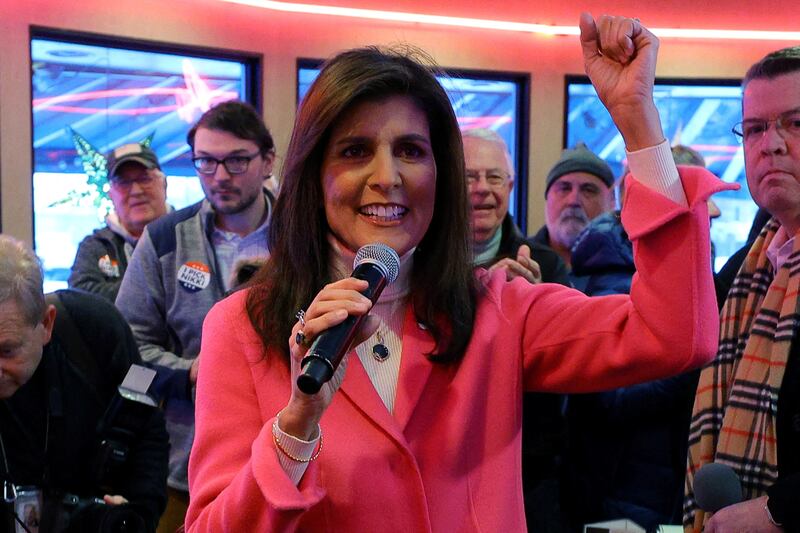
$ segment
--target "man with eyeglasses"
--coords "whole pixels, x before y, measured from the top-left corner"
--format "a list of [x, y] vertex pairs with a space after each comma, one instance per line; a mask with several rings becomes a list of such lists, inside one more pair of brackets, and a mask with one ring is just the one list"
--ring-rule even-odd
[[275, 155], [273, 139], [257, 111], [247, 103], [233, 101], [220, 104], [205, 113], [189, 131], [187, 140], [192, 152], [192, 160], [205, 194], [201, 202], [163, 217], [147, 227], [130, 262], [116, 301], [131, 326], [143, 359], [158, 369], [158, 387], [163, 397], [171, 445], [169, 478], [170, 500], [158, 531], [173, 531], [183, 522], [188, 501], [188, 459], [194, 435], [194, 413], [193, 396], [199, 365], [202, 323], [208, 311], [232, 289], [235, 265], [243, 261], [264, 261], [268, 255], [267, 231], [274, 198], [263, 188], [264, 179], [271, 176]]
[[[545, 200], [545, 216], [546, 224], [534, 235], [534, 240], [553, 249], [570, 268], [571, 262], [571, 249], [581, 231], [596, 217], [614, 208], [614, 176], [608, 164], [588, 149], [584, 143], [579, 143], [575, 148], [564, 150], [560, 159], [550, 170], [546, 179]], [[571, 281], [576, 288], [581, 289], [584, 281], [579, 277], [571, 276]]]
[[167, 213], [166, 193], [167, 179], [161, 170], [157, 156], [148, 146], [138, 143], [129, 143], [116, 148], [106, 156], [108, 173], [109, 189], [108, 194], [115, 209], [105, 217], [106, 227], [95, 230], [80, 243], [68, 282], [71, 288], [78, 288], [101, 295], [113, 302], [116, 297], [132, 253], [147, 224]]
[[500, 268], [505, 269], [509, 280], [519, 276], [533, 283], [544, 281], [569, 285], [566, 267], [555, 252], [548, 247], [534, 242], [523, 235], [508, 212], [510, 195], [515, 183], [511, 158], [505, 141], [494, 131], [481, 128], [462, 130], [465, 159], [467, 183], [471, 206], [471, 222], [475, 263], [491, 270]]
[[742, 141], [747, 182], [754, 201], [773, 216], [750, 247], [730, 290], [722, 310], [718, 357], [700, 373], [690, 431], [683, 525], [699, 527], [702, 517], [695, 500], [694, 485], [696, 471], [707, 462], [720, 462], [732, 467], [742, 482], [743, 501], [717, 511], [705, 524], [705, 532], [744, 531], [800, 531], [800, 343], [797, 339], [800, 321], [797, 309], [800, 298], [800, 176], [800, 45], [770, 53], [750, 68], [743, 81], [743, 121], [733, 131]]
[[[553, 250], [524, 236], [508, 212], [509, 198], [514, 185], [513, 167], [506, 142], [495, 131], [476, 128], [462, 130], [467, 184], [471, 206], [471, 223], [475, 264], [490, 269], [505, 269], [508, 280], [521, 277], [532, 283], [544, 282], [557, 283], [569, 286], [568, 272], [563, 262]], [[564, 395], [543, 393], [526, 393], [523, 398], [523, 435], [522, 450], [523, 488], [527, 526], [530, 531], [561, 531], [562, 519], [558, 498], [559, 492], [558, 470], [565, 442]]]

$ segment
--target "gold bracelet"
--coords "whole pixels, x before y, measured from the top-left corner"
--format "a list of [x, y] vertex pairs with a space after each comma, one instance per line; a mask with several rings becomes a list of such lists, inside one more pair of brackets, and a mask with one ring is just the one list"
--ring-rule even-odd
[[318, 425], [319, 439], [319, 444], [314, 454], [308, 459], [299, 458], [289, 453], [280, 443], [278, 439], [278, 432], [279, 428], [278, 423], [281, 412], [276, 415], [276, 418], [273, 424], [272, 431], [273, 440], [277, 449], [287, 457], [296, 462], [305, 463], [309, 463], [317, 459], [322, 450], [323, 444], [323, 436], [321, 426]]

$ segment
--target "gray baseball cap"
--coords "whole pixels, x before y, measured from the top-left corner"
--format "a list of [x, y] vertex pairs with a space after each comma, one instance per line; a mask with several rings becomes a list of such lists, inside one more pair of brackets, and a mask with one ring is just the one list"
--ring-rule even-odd
[[108, 153], [107, 158], [108, 179], [110, 180], [114, 178], [118, 169], [125, 163], [130, 162], [136, 162], [148, 169], [161, 168], [158, 159], [154, 151], [148, 147], [138, 143], [129, 143], [120, 146]]

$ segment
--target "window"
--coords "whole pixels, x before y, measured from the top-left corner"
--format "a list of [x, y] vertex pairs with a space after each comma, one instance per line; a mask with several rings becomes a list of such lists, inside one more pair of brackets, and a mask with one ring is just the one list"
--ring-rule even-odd
[[[447, 69], [447, 76], [437, 77], [449, 96], [461, 128], [479, 127], [496, 131], [507, 143], [517, 176], [527, 178], [528, 108], [529, 76], [525, 74], [491, 72], [455, 69]], [[524, 233], [527, 225], [527, 179], [518, 178], [509, 200], [509, 211]], [[319, 73], [321, 60], [298, 60], [298, 103], [302, 99]]]
[[31, 42], [32, 85], [34, 240], [37, 253], [42, 260], [45, 272], [45, 291], [64, 287], [79, 243], [87, 235], [104, 224], [103, 219], [112, 206], [106, 195], [107, 185], [104, 179], [94, 182], [85, 170], [75, 143], [85, 142], [102, 154], [122, 144], [151, 138], [151, 146], [157, 154], [168, 180], [168, 202], [177, 209], [202, 199], [203, 195], [191, 162], [185, 134], [202, 113], [217, 103], [232, 99], [246, 100], [257, 105], [260, 58], [255, 56], [106, 39], [91, 35], [67, 33], [33, 28]]
[[[712, 222], [711, 237], [715, 245], [715, 270], [719, 269], [731, 255], [744, 245], [757, 208], [749, 194], [745, 177], [742, 147], [731, 132], [731, 127], [741, 120], [741, 89], [739, 80], [673, 80], [656, 80], [654, 96], [666, 137], [673, 145], [680, 144], [692, 147], [703, 155], [709, 170], [725, 181], [739, 183], [742, 188], [738, 191], [728, 191], [714, 195], [713, 200], [720, 208], [721, 216]], [[586, 77], [567, 77], [566, 88], [566, 103], [565, 146], [570, 147], [581, 141], [610, 164], [616, 176], [621, 177], [625, 164], [624, 143], [609, 114], [597, 97], [596, 93]]]

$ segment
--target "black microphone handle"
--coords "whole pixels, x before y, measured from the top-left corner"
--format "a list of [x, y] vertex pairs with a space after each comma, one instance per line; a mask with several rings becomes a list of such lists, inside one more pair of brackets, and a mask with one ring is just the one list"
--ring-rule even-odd
[[[321, 333], [315, 340], [301, 363], [302, 372], [297, 379], [297, 387], [306, 394], [316, 394], [324, 384], [332, 378], [342, 359], [349, 349], [362, 322], [367, 315], [350, 315], [341, 323], [336, 325]], [[361, 293], [374, 303], [380, 295], [387, 282], [384, 272], [374, 264], [367, 262], [357, 266], [351, 277], [368, 281], [370, 285]]]

